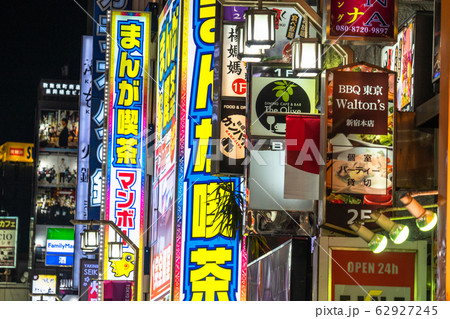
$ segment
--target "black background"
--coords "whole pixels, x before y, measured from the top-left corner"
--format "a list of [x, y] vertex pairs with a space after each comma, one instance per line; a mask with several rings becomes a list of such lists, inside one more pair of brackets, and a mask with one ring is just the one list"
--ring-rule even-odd
[[63, 79], [61, 68], [67, 64], [69, 70], [67, 79], [78, 80], [80, 72], [81, 40], [82, 35], [92, 33], [87, 24], [91, 22], [89, 16], [83, 11], [87, 9], [87, 0], [41, 0], [37, 1], [1, 1], [2, 12], [0, 40], [1, 40], [0, 53], [1, 72], [0, 83], [0, 145], [6, 142], [21, 142], [34, 143], [35, 113], [37, 106], [37, 90], [40, 79]]

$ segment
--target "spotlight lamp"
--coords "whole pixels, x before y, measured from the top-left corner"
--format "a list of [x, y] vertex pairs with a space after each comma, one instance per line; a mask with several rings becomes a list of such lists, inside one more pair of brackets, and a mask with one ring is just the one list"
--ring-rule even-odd
[[371, 218], [382, 228], [389, 233], [390, 239], [396, 244], [400, 244], [407, 240], [409, 234], [409, 230], [408, 226], [396, 223], [392, 221], [387, 217], [379, 212], [376, 211], [370, 214]]
[[236, 30], [238, 41], [238, 55], [237, 53], [238, 58], [245, 62], [261, 62], [264, 55], [264, 50], [251, 48], [245, 45], [245, 37], [244, 26], [245, 25], [241, 24], [237, 26]]
[[400, 199], [401, 201], [412, 215], [416, 218], [416, 224], [419, 229], [424, 232], [428, 231], [432, 229], [436, 226], [438, 217], [436, 213], [429, 210], [427, 210], [414, 199], [411, 194], [408, 193]]
[[275, 10], [270, 10], [266, 8], [262, 8], [262, 0], [258, 0], [258, 9], [252, 8], [248, 9], [244, 14], [245, 18], [245, 45], [251, 48], [256, 49], [268, 49], [272, 47], [275, 43], [275, 20], [277, 13]]
[[368, 243], [369, 248], [375, 253], [380, 253], [386, 248], [388, 241], [386, 237], [382, 235], [378, 234], [376, 234], [364, 226], [359, 222], [356, 222], [356, 223], [349, 225], [350, 229], [351, 229], [359, 236]]

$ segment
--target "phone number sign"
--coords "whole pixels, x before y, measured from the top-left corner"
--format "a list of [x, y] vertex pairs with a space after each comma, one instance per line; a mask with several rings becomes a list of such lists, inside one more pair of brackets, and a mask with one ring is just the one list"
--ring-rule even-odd
[[341, 40], [378, 40], [382, 39], [394, 42], [397, 35], [397, 0], [328, 0], [328, 19], [327, 38]]

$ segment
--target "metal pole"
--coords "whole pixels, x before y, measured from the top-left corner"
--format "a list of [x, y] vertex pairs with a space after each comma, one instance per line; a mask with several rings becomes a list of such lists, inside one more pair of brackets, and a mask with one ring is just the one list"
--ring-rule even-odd
[[137, 290], [139, 274], [139, 249], [131, 240], [113, 221], [105, 220], [71, 220], [70, 222], [74, 225], [107, 225], [113, 228], [115, 232], [119, 234], [126, 243], [133, 249], [135, 257], [135, 265], [133, 283], [133, 301], [137, 301], [138, 290]]

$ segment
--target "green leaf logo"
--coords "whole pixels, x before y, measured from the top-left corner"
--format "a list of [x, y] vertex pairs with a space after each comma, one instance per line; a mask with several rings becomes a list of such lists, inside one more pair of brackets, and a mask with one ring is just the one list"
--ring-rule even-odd
[[280, 97], [282, 98], [284, 102], [288, 102], [290, 98], [290, 97], [293, 93], [293, 88], [297, 86], [296, 84], [283, 80], [284, 81], [279, 81], [273, 82], [278, 86], [276, 86], [271, 90], [276, 91], [276, 97]]

